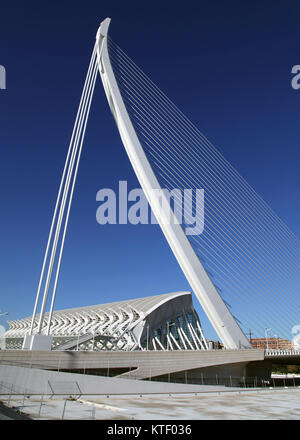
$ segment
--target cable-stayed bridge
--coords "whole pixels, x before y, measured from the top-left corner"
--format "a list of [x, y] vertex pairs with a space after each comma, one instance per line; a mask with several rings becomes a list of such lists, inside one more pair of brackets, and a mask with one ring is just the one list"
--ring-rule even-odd
[[[172, 102], [108, 35], [110, 18], [102, 22], [98, 31], [70, 143], [56, 204], [41, 273], [32, 319], [31, 331], [24, 343], [25, 348], [34, 347], [34, 339], [40, 348], [51, 336], [51, 323], [65, 239], [76, 178], [96, 80], [99, 72], [107, 98], [124, 146], [137, 177], [168, 243], [199, 302], [225, 347], [229, 349], [249, 349], [251, 345], [246, 335], [250, 328], [253, 337], [263, 337], [270, 331], [279, 338], [292, 339], [292, 329], [300, 323], [299, 293], [300, 279], [300, 241], [224, 157], [182, 113]], [[190, 209], [185, 211], [187, 224], [193, 224], [199, 206], [193, 196], [192, 190], [204, 189], [204, 227], [197, 233], [188, 233], [188, 227], [178, 220], [179, 194], [184, 194]], [[46, 336], [42, 331], [48, 297], [51, 291], [51, 299]], [[38, 306], [42, 300], [38, 325], [34, 335], [33, 328]], [[172, 195], [172, 201], [168, 200], [162, 188], [168, 190]]]

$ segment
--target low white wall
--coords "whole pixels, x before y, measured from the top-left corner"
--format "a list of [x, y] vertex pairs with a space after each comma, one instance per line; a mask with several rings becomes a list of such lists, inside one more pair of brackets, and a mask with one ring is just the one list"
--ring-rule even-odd
[[95, 394], [142, 394], [149, 393], [185, 393], [224, 390], [224, 387], [220, 386], [175, 384], [162, 382], [154, 382], [138, 380], [116, 378], [70, 373], [57, 372], [37, 369], [3, 365], [0, 365], [0, 394], [8, 393], [49, 394], [79, 395], [80, 394], [90, 395]]

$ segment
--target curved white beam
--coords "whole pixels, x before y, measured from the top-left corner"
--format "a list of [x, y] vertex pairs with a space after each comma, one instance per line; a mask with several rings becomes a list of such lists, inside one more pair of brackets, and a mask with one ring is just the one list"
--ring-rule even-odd
[[108, 102], [116, 122], [124, 146], [136, 175], [155, 216], [178, 262], [195, 294], [213, 326], [226, 348], [236, 349], [241, 348], [253, 348], [233, 317], [211, 281], [185, 234], [180, 224], [176, 224], [174, 214], [164, 194], [160, 193], [161, 198], [165, 199], [163, 204], [155, 190], [161, 191], [160, 185], [150, 165], [136, 134], [125, 106], [114, 75], [109, 56], [107, 42], [108, 29], [110, 24], [110, 19], [106, 18], [101, 24], [96, 35], [97, 49], [97, 57], [100, 74]]

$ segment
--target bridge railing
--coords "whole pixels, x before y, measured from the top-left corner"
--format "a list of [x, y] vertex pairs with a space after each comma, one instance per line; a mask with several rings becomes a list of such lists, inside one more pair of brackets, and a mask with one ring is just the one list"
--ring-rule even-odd
[[273, 349], [266, 349], [265, 351], [265, 355], [270, 356], [300, 356], [300, 350], [296, 350], [290, 349], [291, 350]]

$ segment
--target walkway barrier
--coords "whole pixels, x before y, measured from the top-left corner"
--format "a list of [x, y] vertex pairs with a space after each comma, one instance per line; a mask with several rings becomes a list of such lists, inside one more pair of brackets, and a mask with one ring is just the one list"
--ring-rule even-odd
[[[21, 393], [15, 390], [14, 384], [2, 380], [0, 383], [0, 402], [19, 413], [35, 420], [44, 419], [68, 420], [72, 419], [81, 420], [103, 419], [103, 412], [107, 408], [114, 408], [109, 405], [109, 397], [123, 396], [114, 394], [101, 395], [97, 394], [84, 396], [78, 396], [79, 388], [77, 383], [68, 381], [59, 384], [52, 381], [50, 384], [55, 394], [29, 394], [25, 392]], [[273, 386], [273, 381], [267, 381], [261, 380], [257, 377], [251, 378], [251, 385], [242, 377], [240, 379], [241, 389], [224, 387], [224, 390], [205, 391], [196, 393], [190, 393], [189, 396], [195, 398], [200, 398], [203, 393], [210, 393], [213, 395], [223, 395], [226, 393], [249, 393], [272, 392], [295, 389], [293, 390], [300, 392], [300, 386], [296, 387], [291, 384], [291, 386], [277, 386], [275, 381]], [[183, 393], [161, 393], [158, 395], [171, 398], [189, 394], [185, 392]], [[149, 398], [150, 393], [144, 393], [142, 394], [131, 394], [136, 399]], [[95, 402], [94, 399], [100, 399], [100, 403]], [[67, 391], [75, 394], [66, 395]], [[256, 387], [248, 388], [255, 383]], [[108, 404], [103, 401], [104, 397]], [[120, 412], [122, 409], [117, 408]]]
[[82, 394], [82, 392], [77, 381], [57, 381], [49, 380], [48, 383], [50, 389], [52, 393], [52, 395], [65, 395], [76, 396], [76, 394], [79, 398]]
[[268, 349], [266, 350], [265, 351], [265, 356], [300, 356], [300, 350], [282, 350], [272, 349]]

